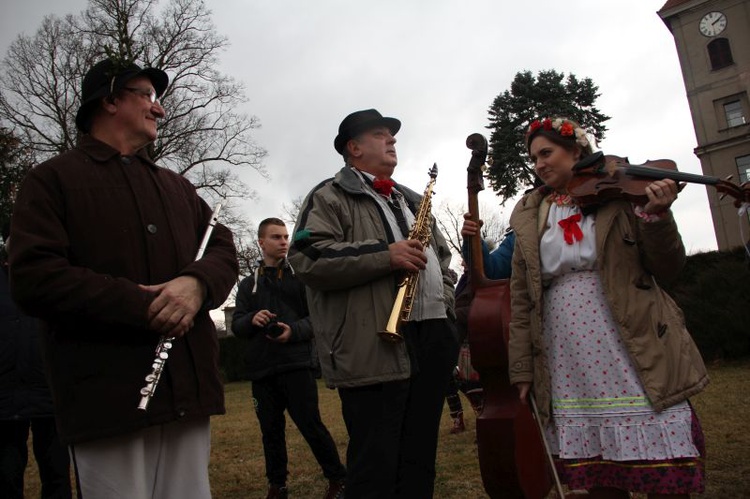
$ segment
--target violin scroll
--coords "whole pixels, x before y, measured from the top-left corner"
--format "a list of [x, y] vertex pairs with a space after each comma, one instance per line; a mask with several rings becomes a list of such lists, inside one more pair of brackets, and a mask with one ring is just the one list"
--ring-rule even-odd
[[732, 177], [731, 175], [722, 180], [718, 180], [714, 187], [720, 194], [720, 199], [722, 199], [728, 195], [734, 199], [734, 206], [739, 208], [744, 204], [750, 204], [750, 182], [745, 182], [738, 186], [731, 181]]

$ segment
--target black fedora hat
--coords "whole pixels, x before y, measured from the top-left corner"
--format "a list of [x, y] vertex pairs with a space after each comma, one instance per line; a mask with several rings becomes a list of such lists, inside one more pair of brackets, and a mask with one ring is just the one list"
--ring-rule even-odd
[[354, 112], [348, 115], [340, 124], [338, 134], [334, 141], [334, 147], [339, 154], [342, 154], [347, 142], [361, 133], [376, 127], [384, 126], [388, 128], [393, 136], [400, 130], [401, 122], [397, 119], [389, 117], [383, 117], [376, 109], [369, 109]]
[[76, 116], [76, 126], [83, 132], [88, 133], [90, 126], [90, 115], [101, 99], [122, 90], [127, 82], [135, 77], [144, 76], [149, 78], [159, 98], [168, 87], [169, 79], [165, 72], [159, 69], [150, 67], [144, 69], [132, 62], [118, 64], [114, 59], [109, 58], [95, 64], [87, 73], [83, 79], [82, 84], [81, 103]]

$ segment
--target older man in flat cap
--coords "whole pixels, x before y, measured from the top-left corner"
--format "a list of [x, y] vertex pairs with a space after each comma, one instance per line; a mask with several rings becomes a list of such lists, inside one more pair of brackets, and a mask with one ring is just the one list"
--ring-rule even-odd
[[[22, 183], [11, 224], [10, 275], [13, 297], [29, 314], [41, 318], [44, 326], [43, 344], [61, 441], [69, 445], [84, 498], [209, 498], [208, 466], [210, 438], [209, 415], [224, 413], [223, 389], [218, 372], [218, 343], [208, 310], [223, 303], [235, 282], [238, 272], [235, 249], [230, 231], [217, 223], [201, 260], [194, 259], [213, 214], [186, 179], [153, 163], [144, 148], [157, 138], [157, 121], [166, 115], [158, 99], [168, 87], [168, 77], [163, 71], [109, 58], [93, 66], [82, 81], [82, 102], [75, 121], [82, 134], [76, 147], [33, 168]], [[138, 408], [145, 376], [152, 371], [155, 348], [161, 337], [174, 338], [168, 359], [147, 411]]]
[[[453, 320], [453, 285], [447, 271], [452, 254], [432, 220], [432, 237], [428, 248], [408, 237], [422, 196], [391, 179], [397, 164], [395, 144], [401, 122], [371, 109], [352, 113], [343, 120], [333, 146], [346, 163], [335, 176], [318, 184], [302, 203], [289, 260], [300, 278], [308, 287], [308, 298], [323, 375], [329, 387], [338, 388], [348, 435], [346, 496], [358, 498], [428, 498], [433, 496], [438, 431], [445, 391], [458, 351]], [[394, 305], [398, 283], [404, 272], [418, 273], [419, 277], [410, 317], [402, 329], [403, 342], [384, 341], [377, 333], [385, 328]]]

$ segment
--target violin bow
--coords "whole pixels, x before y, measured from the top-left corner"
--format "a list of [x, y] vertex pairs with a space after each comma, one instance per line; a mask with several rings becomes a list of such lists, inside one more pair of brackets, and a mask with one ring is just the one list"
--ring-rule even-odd
[[533, 392], [529, 391], [528, 396], [529, 402], [530, 402], [533, 414], [544, 448], [550, 469], [554, 479], [556, 491], [558, 495], [561, 499], [565, 499], [566, 495], [565, 494], [558, 474], [555, 465], [545, 434], [544, 428], [542, 426], [537, 406]]

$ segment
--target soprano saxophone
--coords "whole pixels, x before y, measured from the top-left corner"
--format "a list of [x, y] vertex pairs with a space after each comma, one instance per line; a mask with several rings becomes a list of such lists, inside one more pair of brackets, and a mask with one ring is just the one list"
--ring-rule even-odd
[[[162, 336], [156, 348], [155, 354], [155, 358], [152, 364], [152, 371], [145, 377], [146, 385], [140, 390], [141, 398], [137, 408], [146, 412], [149, 403], [154, 394], [169, 355], [169, 351], [172, 347], [172, 342], [175, 338]], [[194, 261], [198, 260], [202, 257], [218, 219], [218, 215], [221, 208], [222, 204], [218, 203], [215, 207], [199, 248]]]
[[[406, 272], [400, 281], [391, 314], [384, 330], [377, 332], [383, 340], [394, 342], [399, 342], [404, 339], [400, 332], [404, 323], [408, 321], [411, 313], [420, 273], [419, 271]], [[437, 165], [435, 163], [428, 173], [430, 178], [425, 190], [413, 225], [407, 239], [418, 240], [426, 250], [431, 238], [431, 214], [433, 189], [437, 175]]]

